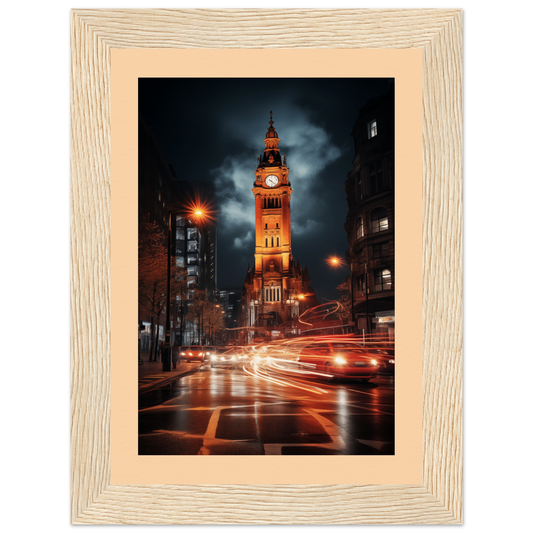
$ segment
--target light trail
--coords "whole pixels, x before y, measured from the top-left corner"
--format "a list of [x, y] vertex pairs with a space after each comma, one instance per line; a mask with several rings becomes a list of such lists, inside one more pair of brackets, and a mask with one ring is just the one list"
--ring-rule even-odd
[[284, 387], [293, 387], [320, 395], [324, 394], [328, 394], [328, 391], [319, 388], [314, 386], [302, 386], [291, 380], [283, 380], [274, 378], [264, 372], [260, 371], [260, 370], [256, 361], [249, 363], [253, 370], [253, 372], [248, 369], [246, 362], [243, 366], [243, 370], [250, 376], [280, 385]]

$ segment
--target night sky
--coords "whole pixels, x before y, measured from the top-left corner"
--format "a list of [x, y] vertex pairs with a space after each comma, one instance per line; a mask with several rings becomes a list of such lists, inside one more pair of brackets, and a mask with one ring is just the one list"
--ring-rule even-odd
[[286, 154], [293, 193], [291, 197], [292, 249], [294, 257], [308, 266], [312, 284], [320, 300], [337, 298], [336, 287], [349, 272], [346, 267], [333, 271], [324, 263], [327, 257], [334, 254], [343, 256], [348, 247], [344, 225], [348, 211], [344, 187], [354, 154], [353, 140], [350, 134], [360, 108], [369, 100], [388, 92], [388, 79], [320, 79], [143, 79], [139, 80], [139, 112], [151, 128], [168, 163], [173, 166], [179, 180], [215, 182], [218, 199], [218, 287], [242, 287], [248, 264], [253, 265], [255, 234], [254, 198], [252, 192], [258, 155], [262, 153], [271, 109], [276, 130], [280, 139], [280, 154]]

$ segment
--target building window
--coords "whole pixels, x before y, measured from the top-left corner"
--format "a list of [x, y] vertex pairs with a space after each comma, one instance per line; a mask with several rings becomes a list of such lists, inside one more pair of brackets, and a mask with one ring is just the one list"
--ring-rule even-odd
[[356, 287], [357, 285], [357, 292], [365, 292], [366, 290], [366, 276], [364, 275], [357, 277]]
[[277, 247], [281, 246], [280, 245], [280, 240], [278, 236], [277, 238]]
[[271, 246], [274, 247], [274, 238], [272, 235], [271, 240]]
[[392, 286], [392, 280], [391, 271], [388, 269], [380, 269], [374, 271], [374, 288], [375, 292], [387, 290], [391, 290]]
[[265, 223], [265, 229], [268, 229], [268, 223]]
[[368, 172], [369, 180], [369, 185], [370, 195], [374, 195], [384, 190], [385, 189], [383, 173], [383, 167], [382, 160], [380, 159], [369, 165], [369, 174]]
[[370, 139], [376, 136], [377, 136], [377, 122], [378, 121], [374, 120], [368, 123], [368, 138]]
[[269, 237], [265, 238], [265, 247], [268, 247], [268, 238]]
[[356, 252], [356, 263], [361, 264], [363, 263], [363, 249], [362, 249]]
[[376, 259], [389, 256], [389, 244], [390, 243], [386, 242], [385, 243], [375, 244], [373, 246], [373, 258]]
[[372, 233], [376, 233], [388, 230], [388, 221], [387, 210], [382, 207], [374, 210], [371, 214], [371, 223]]
[[355, 180], [357, 185], [357, 189], [356, 196], [360, 199], [364, 198], [363, 197], [362, 192], [361, 173], [359, 172], [356, 173], [356, 178]]
[[197, 252], [198, 250], [198, 243], [195, 241], [188, 241], [187, 246], [187, 251], [190, 252]]
[[363, 219], [362, 217], [358, 217], [356, 223], [356, 239], [359, 239], [363, 237], [364, 235], [364, 228]]
[[279, 228], [279, 223], [276, 223], [276, 228]]
[[266, 286], [264, 295], [265, 294], [264, 298], [266, 302], [277, 302], [281, 301], [281, 290], [279, 286], [277, 287], [267, 287]]

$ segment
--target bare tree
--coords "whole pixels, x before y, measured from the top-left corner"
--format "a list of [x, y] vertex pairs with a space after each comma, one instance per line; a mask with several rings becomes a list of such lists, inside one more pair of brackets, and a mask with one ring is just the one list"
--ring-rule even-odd
[[[157, 332], [159, 329], [160, 317], [165, 305], [166, 285], [166, 250], [164, 244], [164, 234], [155, 222], [151, 222], [145, 217], [140, 226], [138, 240], [138, 299], [139, 309], [154, 318], [157, 317]], [[155, 344], [154, 335], [154, 327], [151, 331], [149, 360], [154, 360], [156, 355], [154, 351]]]

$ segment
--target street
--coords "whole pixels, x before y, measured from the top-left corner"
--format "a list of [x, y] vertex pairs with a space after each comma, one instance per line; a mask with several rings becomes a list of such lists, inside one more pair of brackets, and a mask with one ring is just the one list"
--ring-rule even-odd
[[247, 455], [251, 454], [286, 455], [394, 455], [394, 377], [380, 375], [368, 383], [343, 379], [333, 382], [327, 379], [289, 378], [283, 375], [253, 374], [249, 361], [226, 368], [212, 368], [205, 362], [198, 372], [178, 379], [155, 390], [139, 395], [139, 455], [191, 455], [204, 454]]

